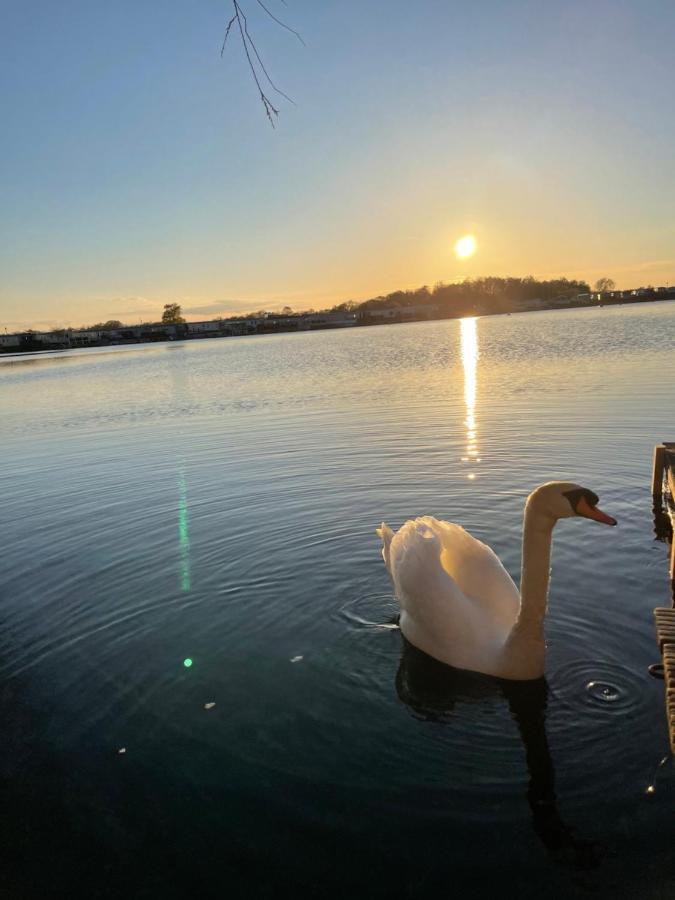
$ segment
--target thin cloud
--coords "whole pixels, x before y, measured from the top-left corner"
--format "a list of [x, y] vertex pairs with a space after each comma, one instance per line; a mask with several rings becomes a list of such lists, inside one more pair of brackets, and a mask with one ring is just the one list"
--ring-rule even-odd
[[8, 320], [2, 322], [3, 330], [14, 331], [23, 331], [31, 328], [34, 330], [47, 330], [68, 327], [54, 320], [33, 320], [29, 321], [25, 320]]
[[224, 301], [214, 301], [207, 304], [196, 306], [182, 307], [183, 313], [190, 315], [212, 315], [244, 309], [249, 310], [255, 307], [255, 301], [234, 301], [226, 300]]
[[647, 262], [641, 264], [636, 267], [638, 270], [643, 271], [656, 268], [663, 268], [675, 265], [675, 260], [671, 259], [664, 260], [659, 260]]
[[158, 302], [154, 302], [143, 296], [123, 296], [97, 301], [97, 306], [102, 308], [104, 303], [108, 306], [109, 312], [109, 318], [118, 318], [122, 316], [155, 316], [159, 319], [161, 316], [163, 304]]

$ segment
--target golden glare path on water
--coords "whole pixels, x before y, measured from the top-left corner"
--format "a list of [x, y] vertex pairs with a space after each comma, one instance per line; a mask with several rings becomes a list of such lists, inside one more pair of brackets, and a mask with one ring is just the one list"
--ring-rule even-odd
[[[479, 354], [476, 318], [465, 318], [460, 320], [461, 348], [461, 354], [464, 372], [464, 397], [466, 409], [465, 425], [467, 432], [467, 444], [466, 455], [462, 458], [462, 462], [469, 463], [479, 463], [477, 437], [477, 429], [475, 413], [477, 390], [477, 365]], [[477, 476], [472, 470], [467, 477], [472, 480]]]

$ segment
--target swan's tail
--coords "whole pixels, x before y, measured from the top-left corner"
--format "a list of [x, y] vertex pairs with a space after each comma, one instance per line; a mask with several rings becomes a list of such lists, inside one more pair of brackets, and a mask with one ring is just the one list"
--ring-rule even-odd
[[382, 550], [382, 555], [387, 569], [391, 577], [393, 578], [391, 570], [390, 559], [390, 549], [391, 543], [394, 533], [390, 527], [386, 523], [382, 522], [381, 526], [376, 529], [376, 533], [381, 537], [383, 543]]

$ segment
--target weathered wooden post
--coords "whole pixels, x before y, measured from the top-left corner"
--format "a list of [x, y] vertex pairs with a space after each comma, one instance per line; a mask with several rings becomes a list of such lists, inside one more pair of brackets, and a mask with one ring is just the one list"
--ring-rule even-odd
[[655, 446], [653, 458], [652, 487], [652, 494], [654, 498], [661, 498], [663, 490], [663, 483], [666, 455], [666, 445], [662, 443]]
[[[657, 642], [663, 657], [663, 664], [650, 667], [652, 674], [660, 674], [665, 680], [666, 715], [671, 747], [671, 751], [675, 754], [675, 535], [671, 533], [671, 547], [669, 572], [674, 604], [670, 607], [659, 607], [654, 610], [657, 635]], [[670, 497], [666, 504], [666, 512], [675, 527], [675, 507], [672, 502], [675, 498], [675, 443], [664, 442], [655, 447], [652, 478], [652, 490], [655, 509], [662, 509], [663, 485], [665, 479]]]
[[[663, 494], [664, 481], [667, 480], [671, 498], [675, 500], [675, 442], [664, 442], [655, 446], [653, 458], [652, 487], [652, 494], [655, 502], [660, 504]], [[675, 583], [675, 539], [671, 539], [671, 546], [669, 572], [671, 583]], [[672, 509], [670, 511], [671, 522], [674, 519]]]

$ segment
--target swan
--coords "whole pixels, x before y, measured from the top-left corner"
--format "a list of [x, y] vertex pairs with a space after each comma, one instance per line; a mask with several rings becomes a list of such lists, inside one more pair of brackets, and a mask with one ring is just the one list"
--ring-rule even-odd
[[493, 550], [458, 525], [428, 516], [408, 520], [395, 534], [384, 521], [377, 531], [382, 540], [382, 554], [400, 606], [400, 628], [405, 638], [416, 647], [437, 660], [451, 666], [505, 679], [524, 680], [539, 678], [544, 674], [545, 645], [543, 623], [547, 607], [552, 533], [558, 519], [579, 516], [613, 526], [617, 524], [615, 519], [598, 509], [599, 498], [595, 493], [574, 483], [550, 482], [536, 487], [525, 503], [520, 592]]

